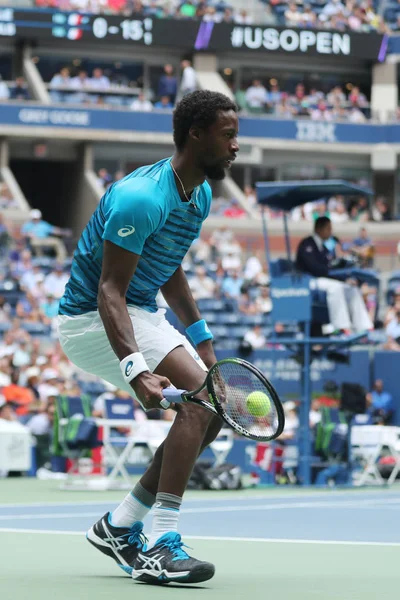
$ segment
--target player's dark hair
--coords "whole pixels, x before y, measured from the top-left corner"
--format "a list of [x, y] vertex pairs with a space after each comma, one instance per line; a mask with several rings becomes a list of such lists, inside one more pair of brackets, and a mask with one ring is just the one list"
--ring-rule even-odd
[[181, 151], [184, 147], [191, 127], [195, 125], [205, 130], [216, 121], [220, 111], [228, 111], [232, 110], [237, 112], [237, 105], [224, 94], [207, 90], [198, 90], [187, 95], [178, 103], [174, 111], [173, 118], [173, 138], [177, 149]]
[[322, 216], [318, 218], [317, 218], [315, 222], [314, 229], [315, 233], [316, 232], [322, 229], [327, 225], [331, 223], [331, 220], [326, 216]]

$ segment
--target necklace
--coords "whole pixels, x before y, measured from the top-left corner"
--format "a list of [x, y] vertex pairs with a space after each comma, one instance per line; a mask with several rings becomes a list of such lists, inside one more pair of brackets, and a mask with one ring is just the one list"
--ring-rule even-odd
[[[180, 184], [185, 198], [188, 203], [193, 205], [196, 209], [197, 207], [195, 201], [188, 197], [188, 196], [184, 187], [183, 183], [181, 179], [177, 173], [172, 163], [173, 162], [170, 163], [173, 171]], [[198, 191], [196, 187], [196, 189], [196, 199], [197, 197], [197, 193]]]

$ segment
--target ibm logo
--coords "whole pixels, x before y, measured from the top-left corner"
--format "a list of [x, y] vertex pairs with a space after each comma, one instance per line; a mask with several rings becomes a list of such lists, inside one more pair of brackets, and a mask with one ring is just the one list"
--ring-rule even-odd
[[317, 142], [326, 142], [331, 143], [336, 141], [336, 134], [335, 136], [336, 126], [334, 123], [328, 123], [308, 121], [297, 121], [296, 124], [297, 128], [296, 139], [300, 141]]

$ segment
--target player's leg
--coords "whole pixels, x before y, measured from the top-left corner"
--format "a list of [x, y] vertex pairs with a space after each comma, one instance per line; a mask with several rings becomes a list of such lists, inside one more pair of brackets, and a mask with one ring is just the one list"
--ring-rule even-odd
[[[217, 435], [218, 429], [214, 423], [214, 417], [203, 408], [188, 403], [179, 406], [174, 422], [155, 462], [144, 475], [140, 482], [144, 489], [151, 491], [157, 490], [152, 529], [150, 536], [148, 548], [145, 552], [140, 551], [133, 565], [132, 577], [140, 581], [153, 582], [168, 582], [173, 581], [196, 582], [205, 581], [213, 576], [215, 568], [212, 564], [192, 558], [182, 549], [181, 538], [177, 531], [182, 498], [195, 462], [204, 443], [208, 431], [210, 442], [213, 435]], [[184, 389], [196, 389], [204, 382], [204, 371], [182, 345], [172, 350], [161, 362], [154, 372], [167, 376], [176, 387]]]
[[[140, 483], [126, 497], [113, 514], [107, 513], [89, 530], [87, 537], [99, 550], [114, 558], [121, 567], [128, 572], [132, 571], [131, 563], [143, 544], [142, 527], [141, 521], [154, 503], [161, 468], [164, 445], [157, 452], [149, 469], [149, 477], [144, 480], [146, 488]], [[130, 392], [130, 387], [126, 384], [121, 375], [118, 362], [106, 335], [98, 312], [72, 317], [59, 317], [59, 338], [64, 351], [71, 361], [83, 370], [98, 376], [121, 388]], [[157, 322], [157, 327], [147, 322], [151, 315], [145, 313], [145, 318], [134, 321], [134, 327], [149, 365], [153, 370], [169, 352], [169, 349], [188, 343], [180, 334], [163, 319], [161, 323]], [[220, 421], [212, 417], [207, 436], [203, 441], [204, 445], [210, 443], [216, 436], [220, 428]], [[165, 328], [164, 339], [158, 340], [160, 336], [160, 326]], [[204, 379], [204, 370], [200, 369], [201, 376], [198, 382], [199, 386]], [[187, 349], [196, 356], [189, 344]], [[158, 352], [154, 352], [154, 347], [158, 347]], [[115, 522], [110, 520], [115, 517]]]

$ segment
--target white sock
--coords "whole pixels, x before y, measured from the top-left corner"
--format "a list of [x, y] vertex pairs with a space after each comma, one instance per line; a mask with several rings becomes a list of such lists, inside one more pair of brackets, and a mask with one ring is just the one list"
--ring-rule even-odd
[[180, 506], [182, 502], [182, 498], [174, 495], [161, 492], [157, 494], [155, 507], [153, 515], [153, 525], [147, 546], [148, 550], [152, 548], [160, 537], [169, 532], [177, 532], [180, 510]]
[[155, 496], [143, 488], [139, 482], [132, 491], [127, 495], [119, 506], [111, 513], [109, 518], [111, 525], [118, 527], [130, 527], [137, 521], [142, 521], [146, 515], [147, 515], [155, 501]]

